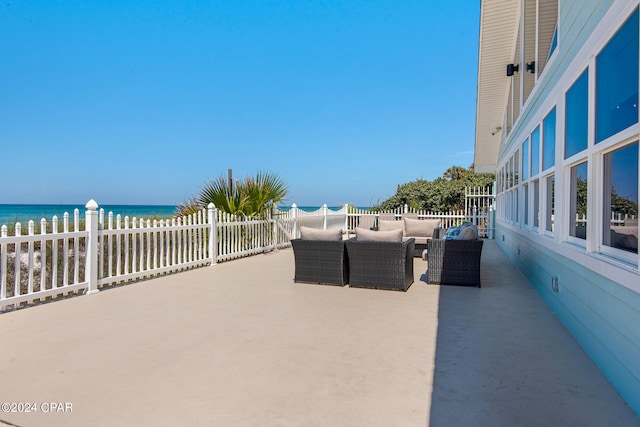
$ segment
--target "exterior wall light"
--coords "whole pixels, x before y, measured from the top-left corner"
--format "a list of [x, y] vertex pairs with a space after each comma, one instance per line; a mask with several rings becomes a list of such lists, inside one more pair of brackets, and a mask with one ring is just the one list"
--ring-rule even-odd
[[517, 64], [507, 64], [506, 69], [506, 76], [513, 76], [514, 73], [519, 71], [519, 65]]
[[533, 61], [531, 62], [526, 64], [526, 71], [533, 74], [535, 73], [535, 61]]

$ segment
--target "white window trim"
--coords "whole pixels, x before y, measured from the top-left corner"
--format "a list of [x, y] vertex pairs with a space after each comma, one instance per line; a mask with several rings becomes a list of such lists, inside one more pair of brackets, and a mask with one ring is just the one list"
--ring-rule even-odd
[[[541, 215], [540, 222], [541, 235], [542, 234], [553, 238], [556, 226], [557, 215], [554, 215], [553, 230], [548, 230], [547, 218], [547, 214], [550, 209], [549, 202], [550, 197], [547, 185], [547, 180], [555, 175], [555, 170], [550, 170], [550, 172], [541, 176], [540, 181], [541, 185], [540, 192], [540, 197], [541, 201], [540, 206]], [[554, 207], [557, 212], [557, 200], [554, 200]], [[556, 188], [556, 197], [557, 195], [557, 178], [554, 185]]]
[[[589, 237], [589, 233], [591, 226], [589, 207], [589, 202], [587, 202], [587, 235], [585, 240], [571, 235], [572, 230], [571, 223], [571, 216], [576, 214], [572, 210], [572, 197], [573, 190], [571, 186], [572, 182], [571, 173], [571, 169], [587, 161], [587, 200], [589, 201], [591, 196], [590, 191], [591, 188], [589, 159], [583, 152], [583, 156], [577, 159], [574, 163], [563, 165], [563, 178], [565, 183], [563, 187], [563, 194], [568, 195], [563, 203], [562, 220], [562, 241], [565, 241], [573, 245], [581, 247], [587, 250], [587, 241]], [[556, 212], [558, 212], [558, 207], [556, 204]]]
[[[603, 172], [604, 154], [640, 139], [640, 121], [603, 141], [595, 144], [595, 67], [596, 57], [640, 5], [640, 0], [631, 1], [614, 0], [597, 27], [567, 66], [571, 72], [563, 75], [550, 87], [544, 86], [545, 92], [557, 95], [538, 101], [536, 94], [541, 88], [536, 83], [525, 104], [521, 105], [518, 120], [513, 123], [515, 132], [511, 132], [505, 141], [511, 149], [507, 161], [519, 149], [552, 108], [556, 105], [556, 161], [554, 167], [533, 176], [529, 166], [529, 178], [522, 180], [523, 153], [520, 149], [520, 181], [516, 187], [518, 191], [518, 215], [515, 223], [502, 225], [524, 238], [537, 242], [554, 252], [572, 259], [593, 271], [606, 277], [614, 277], [617, 283], [640, 294], [640, 252], [636, 254], [603, 245], [603, 211], [602, 204], [604, 191]], [[587, 148], [564, 160], [566, 105], [566, 93], [588, 66], [588, 113], [589, 123]], [[543, 233], [531, 233], [533, 224], [531, 196], [529, 195], [529, 225], [524, 226], [524, 187], [531, 184], [537, 176], [543, 184], [550, 174], [555, 174], [556, 195], [555, 206], [555, 229], [551, 240]], [[571, 166], [588, 161], [588, 219], [587, 240], [579, 239], [569, 235], [570, 187]], [[540, 77], [545, 75], [563, 47], [558, 33], [558, 44]], [[535, 99], [537, 103], [535, 111], [528, 111], [529, 105]], [[546, 230], [546, 214], [541, 219], [541, 229]], [[546, 198], [540, 204], [541, 213], [546, 207]], [[546, 192], [546, 185], [542, 186], [541, 193]], [[541, 110], [546, 112], [542, 117]], [[527, 116], [526, 122], [521, 121]]]
[[[640, 135], [638, 132], [640, 129], [640, 123], [631, 127], [636, 129], [635, 134], [629, 137], [627, 129], [616, 134], [624, 139], [613, 142], [610, 137], [607, 139], [608, 145], [594, 153], [594, 162], [597, 166], [598, 178], [596, 187], [599, 191], [597, 193], [599, 200], [604, 200], [605, 191], [609, 191], [604, 187], [604, 156], [618, 149], [623, 148], [637, 142], [640, 150]], [[595, 226], [597, 233], [596, 250], [593, 252], [598, 252], [613, 258], [620, 259], [624, 262], [634, 264], [640, 268], [640, 250], [635, 254], [609, 246], [604, 244], [604, 232], [603, 225], [605, 220], [604, 215], [604, 209], [600, 209], [595, 218]], [[595, 146], [594, 150], [605, 142], [605, 140]], [[640, 193], [637, 198], [640, 200]]]

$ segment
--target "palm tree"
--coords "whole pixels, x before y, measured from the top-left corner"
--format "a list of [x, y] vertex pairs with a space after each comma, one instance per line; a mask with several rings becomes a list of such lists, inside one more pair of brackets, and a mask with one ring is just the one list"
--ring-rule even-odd
[[457, 180], [461, 180], [467, 177], [472, 173], [471, 171], [459, 166], [450, 166], [443, 174], [443, 178], [450, 180], [456, 181]]
[[245, 186], [248, 197], [248, 207], [246, 215], [249, 216], [254, 215], [263, 216], [276, 204], [284, 200], [288, 192], [286, 183], [278, 175], [268, 172], [258, 172], [254, 179], [247, 179]]
[[278, 175], [270, 172], [258, 172], [255, 177], [247, 177], [242, 180], [236, 180], [235, 185], [230, 185], [228, 179], [222, 176], [214, 180], [208, 181], [195, 198], [180, 205], [178, 210], [180, 215], [192, 213], [205, 207], [211, 202], [220, 210], [238, 216], [264, 216], [271, 209], [273, 204], [283, 201], [288, 193], [287, 185]]
[[197, 199], [199, 205], [203, 207], [208, 206], [209, 203], [213, 203], [219, 210], [235, 215], [240, 215], [245, 214], [246, 208], [248, 201], [247, 194], [243, 189], [243, 185], [238, 183], [234, 186], [229, 184], [228, 180], [223, 177], [216, 178], [218, 179], [208, 181], [201, 190]]

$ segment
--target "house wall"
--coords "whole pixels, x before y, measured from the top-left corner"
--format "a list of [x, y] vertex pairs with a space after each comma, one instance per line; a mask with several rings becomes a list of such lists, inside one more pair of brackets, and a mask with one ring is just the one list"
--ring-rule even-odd
[[530, 124], [542, 110], [546, 110], [545, 106], [548, 105], [553, 93], [566, 81], [575, 77], [566, 71], [577, 68], [576, 59], [580, 57], [579, 53], [600, 22], [612, 5], [613, 0], [576, 0], [564, 1], [560, 0], [558, 8], [558, 41], [559, 46], [556, 53], [552, 58], [539, 78], [534, 90], [521, 109], [521, 114], [512, 130], [502, 142], [499, 151], [499, 159], [504, 158], [506, 153], [512, 152], [515, 148], [531, 131]]
[[[571, 238], [569, 228], [570, 168], [577, 160], [565, 159], [561, 148], [564, 143], [564, 95], [579, 75], [588, 67], [593, 78], [594, 58], [633, 10], [638, 7], [638, 1], [560, 0], [558, 12], [558, 49], [550, 59], [527, 100], [522, 107], [520, 117], [502, 143], [499, 152], [497, 175], [504, 181], [510, 181], [511, 188], [499, 188], [495, 238], [504, 251], [525, 274], [532, 284], [636, 413], [640, 414], [640, 290], [639, 257], [622, 259], [603, 250], [601, 229], [603, 205], [602, 160], [605, 152], [638, 139], [640, 124], [632, 126], [615, 141], [608, 141], [609, 148], [603, 150], [593, 144], [593, 125], [590, 126], [590, 148], [584, 158], [589, 162], [589, 236], [581, 242]], [[511, 175], [518, 175], [509, 162], [516, 157], [522, 161], [523, 143], [554, 107], [559, 121], [557, 125], [555, 167], [539, 173], [541, 218], [543, 214], [547, 193], [542, 184], [546, 177], [555, 176], [555, 224], [547, 231], [544, 218], [538, 227], [531, 225], [533, 199], [530, 185], [526, 204], [521, 177], [507, 179], [507, 170], [511, 169]], [[523, 224], [524, 208], [528, 204], [529, 224]], [[590, 95], [592, 101], [594, 82], [590, 81]]]
[[[561, 252], [549, 238], [533, 239], [510, 227], [497, 225], [495, 239], [507, 255], [523, 272], [533, 286], [633, 409], [640, 415], [640, 337], [640, 294], [621, 285], [614, 280], [596, 272], [582, 259], [579, 248], [566, 248]], [[552, 287], [552, 280], [555, 276], [558, 284], [556, 293]]]

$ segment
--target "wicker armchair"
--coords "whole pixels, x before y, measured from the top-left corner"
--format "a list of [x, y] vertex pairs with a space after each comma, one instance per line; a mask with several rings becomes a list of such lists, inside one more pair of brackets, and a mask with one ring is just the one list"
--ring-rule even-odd
[[407, 291], [414, 279], [413, 264], [413, 255], [415, 242], [413, 237], [400, 242], [362, 241], [353, 238], [345, 241], [349, 262], [349, 287], [397, 290]]
[[291, 241], [293, 249], [295, 261], [295, 271], [294, 282], [301, 283], [327, 284], [332, 285], [343, 286], [347, 283], [348, 275], [348, 265], [347, 261], [344, 241], [332, 241], [295, 239]]
[[428, 283], [434, 283], [481, 287], [480, 276], [480, 267], [481, 253], [483, 244], [483, 240], [439, 240], [433, 239], [427, 241], [427, 255], [428, 269], [427, 271]]

